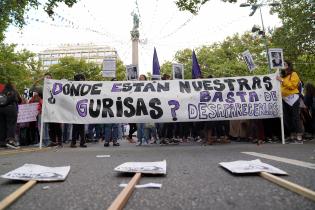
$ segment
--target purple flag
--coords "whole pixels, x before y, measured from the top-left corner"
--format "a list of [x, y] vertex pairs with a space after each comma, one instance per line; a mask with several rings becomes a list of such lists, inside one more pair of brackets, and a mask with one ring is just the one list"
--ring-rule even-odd
[[192, 79], [201, 78], [201, 72], [200, 67], [198, 63], [197, 58], [195, 54], [195, 52], [193, 49], [192, 60]]
[[152, 78], [157, 79], [161, 78], [160, 77], [160, 67], [158, 58], [155, 46], [154, 48], [153, 61], [153, 65]]

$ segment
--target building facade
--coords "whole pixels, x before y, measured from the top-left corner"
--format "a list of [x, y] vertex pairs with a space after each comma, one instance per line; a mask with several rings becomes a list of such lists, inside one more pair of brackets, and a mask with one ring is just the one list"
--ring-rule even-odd
[[58, 64], [60, 59], [60, 58], [67, 57], [72, 57], [85, 60], [87, 62], [93, 62], [97, 64], [102, 65], [104, 59], [112, 58], [116, 59], [117, 57], [117, 52], [114, 48], [110, 48], [109, 46], [89, 44], [79, 44], [75, 45], [63, 45], [57, 48], [53, 49], [48, 49], [43, 51], [38, 54], [39, 59], [42, 63], [44, 71], [45, 70], [47, 70], [51, 65]]

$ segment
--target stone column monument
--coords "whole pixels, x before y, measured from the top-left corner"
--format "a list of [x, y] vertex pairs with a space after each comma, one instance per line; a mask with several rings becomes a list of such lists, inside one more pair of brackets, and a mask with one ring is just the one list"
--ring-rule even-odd
[[133, 18], [133, 28], [131, 32], [132, 48], [132, 63], [133, 65], [137, 65], [139, 69], [138, 56], [138, 52], [139, 34], [139, 17], [137, 13], [133, 12], [132, 14]]

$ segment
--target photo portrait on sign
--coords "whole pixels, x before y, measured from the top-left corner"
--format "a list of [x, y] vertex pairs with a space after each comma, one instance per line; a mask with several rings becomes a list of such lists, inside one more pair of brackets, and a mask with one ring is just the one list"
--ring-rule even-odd
[[276, 69], [280, 68], [283, 69], [284, 67], [283, 50], [279, 48], [272, 48], [270, 49], [269, 50], [269, 56], [270, 64], [271, 68], [276, 68]]
[[126, 66], [127, 80], [137, 80], [138, 78], [138, 69], [136, 65], [128, 65]]
[[173, 79], [184, 79], [184, 69], [182, 64], [173, 64], [172, 68], [173, 72]]
[[256, 67], [253, 60], [252, 56], [248, 50], [246, 50], [246, 51], [242, 53], [243, 58], [249, 70], [249, 71], [253, 71]]

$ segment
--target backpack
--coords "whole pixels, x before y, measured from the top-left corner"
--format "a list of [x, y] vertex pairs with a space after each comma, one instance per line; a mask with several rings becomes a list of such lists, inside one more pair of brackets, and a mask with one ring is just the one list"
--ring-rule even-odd
[[15, 101], [16, 95], [14, 91], [10, 86], [6, 85], [0, 84], [0, 107], [6, 106], [10, 104]]

